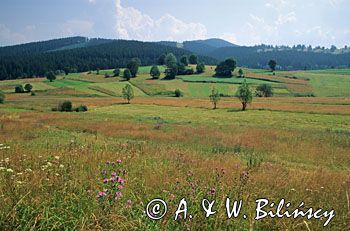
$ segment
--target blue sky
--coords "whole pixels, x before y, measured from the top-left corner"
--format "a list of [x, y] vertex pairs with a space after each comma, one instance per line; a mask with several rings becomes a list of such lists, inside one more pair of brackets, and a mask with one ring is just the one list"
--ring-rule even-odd
[[148, 41], [167, 40], [173, 40], [180, 41], [216, 37], [225, 39], [240, 45], [268, 44], [279, 45], [310, 44], [314, 46], [319, 45], [328, 47], [333, 44], [342, 47], [350, 44], [350, 0], [214, 0], [191, 0], [98, 0], [0, 0], [0, 46], [63, 37], [79, 35], [95, 37], [131, 39]]

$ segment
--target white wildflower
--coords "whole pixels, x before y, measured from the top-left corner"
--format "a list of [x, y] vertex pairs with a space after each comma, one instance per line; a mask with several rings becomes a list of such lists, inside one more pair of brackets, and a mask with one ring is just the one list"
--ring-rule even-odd
[[9, 158], [5, 158], [5, 162], [8, 163], [10, 161]]
[[64, 166], [65, 165], [61, 164], [60, 163], [59, 168], [64, 168]]
[[16, 174], [20, 176], [24, 174], [22, 172], [18, 172], [20, 173], [18, 173]]
[[7, 169], [8, 174], [9, 173], [13, 173], [14, 171], [11, 169]]
[[28, 168], [24, 171], [27, 172], [31, 172], [33, 171], [29, 168]]
[[0, 171], [2, 171], [6, 169], [5, 167], [0, 167]]
[[58, 156], [53, 157], [57, 160], [59, 160], [61, 158]]
[[47, 166], [50, 167], [52, 166], [52, 163], [51, 162], [47, 162]]

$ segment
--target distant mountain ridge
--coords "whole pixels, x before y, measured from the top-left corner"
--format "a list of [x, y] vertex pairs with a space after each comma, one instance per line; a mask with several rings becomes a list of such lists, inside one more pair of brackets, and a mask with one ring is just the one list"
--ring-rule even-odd
[[216, 38], [210, 38], [212, 39], [200, 40], [195, 40], [191, 42], [203, 43], [201, 44], [203, 44], [217, 48], [228, 47], [239, 47], [239, 45], [234, 44], [225, 40]]
[[168, 41], [164, 41], [158, 42], [164, 45], [176, 47], [181, 48], [188, 50], [197, 54], [206, 55], [207, 55], [219, 48], [230, 47], [238, 47], [240, 46], [231, 43], [222, 39], [214, 38], [210, 39], [202, 40], [186, 41], [182, 43]]

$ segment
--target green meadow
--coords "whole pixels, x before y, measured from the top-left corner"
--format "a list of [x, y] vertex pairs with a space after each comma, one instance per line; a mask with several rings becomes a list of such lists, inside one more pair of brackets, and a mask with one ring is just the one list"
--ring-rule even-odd
[[[349, 197], [350, 190], [350, 70], [294, 71], [276, 71], [275, 76], [270, 71], [244, 68], [245, 78], [237, 78], [237, 69], [232, 78], [213, 78], [215, 67], [207, 66], [205, 73], [199, 75], [179, 76], [173, 80], [164, 80], [163, 67], [160, 79], [150, 79], [150, 66], [140, 67], [138, 76], [127, 81], [120, 77], [112, 77], [114, 70], [104, 70], [57, 76], [53, 82], [40, 78], [0, 82], [0, 90], [5, 92], [6, 100], [0, 107], [0, 196], [2, 203], [0, 210], [0, 230], [267, 230], [347, 230], [350, 223]], [[311, 207], [326, 210], [334, 209], [336, 214], [328, 226], [323, 227], [325, 219], [288, 218], [255, 220], [256, 198], [266, 198], [277, 203], [283, 197], [296, 208], [304, 201], [305, 209]], [[264, 98], [254, 97], [247, 111], [241, 111], [241, 104], [235, 96], [237, 89], [246, 80], [253, 93], [258, 85], [266, 83], [271, 85], [275, 93], [274, 97]], [[151, 220], [145, 213], [149, 201], [159, 197], [167, 202], [168, 210], [162, 220]], [[228, 220], [225, 207], [225, 197], [244, 201], [242, 212], [237, 218]], [[72, 101], [74, 108], [84, 104], [89, 109], [85, 112], [58, 112], [52, 109], [65, 100]], [[191, 218], [174, 220], [176, 210], [182, 198], [186, 199]], [[215, 201], [216, 214], [207, 219], [200, 203], [205, 198]], [[217, 109], [213, 111], [209, 96], [214, 87], [222, 94]], [[122, 96], [122, 88], [130, 84], [135, 96], [128, 105]], [[15, 85], [32, 83], [34, 93], [14, 93]], [[180, 89], [184, 97], [175, 97], [175, 89]], [[113, 198], [102, 196], [107, 192], [113, 192]]]

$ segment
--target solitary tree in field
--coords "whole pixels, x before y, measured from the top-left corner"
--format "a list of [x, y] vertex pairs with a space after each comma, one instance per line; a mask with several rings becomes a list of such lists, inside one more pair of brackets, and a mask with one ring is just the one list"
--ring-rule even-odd
[[5, 95], [1, 90], [0, 92], [0, 104], [3, 104], [5, 100]]
[[174, 54], [170, 53], [166, 56], [165, 60], [165, 64], [167, 67], [166, 71], [165, 69], [166, 78], [169, 79], [174, 79], [176, 76], [178, 72], [178, 69], [177, 60]]
[[198, 63], [200, 64], [197, 64], [196, 68], [196, 72], [199, 74], [204, 73], [205, 69], [205, 65], [202, 63]]
[[127, 64], [127, 68], [130, 70], [132, 77], [136, 77], [136, 76], [138, 72], [139, 67], [141, 64], [141, 63], [140, 59], [136, 58], [134, 58]]
[[124, 99], [127, 100], [127, 103], [130, 104], [130, 100], [134, 98], [134, 93], [132, 88], [128, 83], [122, 90], [122, 94]]
[[251, 103], [253, 98], [252, 93], [245, 79], [243, 83], [240, 87], [239, 87], [236, 94], [240, 101], [241, 101], [242, 107], [242, 111], [245, 111], [247, 107], [248, 104]]
[[33, 88], [34, 87], [30, 84], [25, 84], [24, 88], [27, 92], [31, 92]]
[[242, 69], [239, 69], [238, 74], [239, 77], [242, 78], [244, 77], [244, 73]]
[[273, 92], [272, 86], [269, 84], [262, 84], [258, 86], [257, 85], [256, 92], [256, 96], [261, 97], [272, 97], [274, 93]]
[[123, 78], [128, 81], [129, 81], [132, 76], [130, 70], [126, 68], [123, 73]]
[[277, 62], [274, 60], [270, 60], [268, 63], [269, 66], [272, 72], [274, 72], [276, 68]]
[[51, 71], [46, 74], [46, 77], [50, 82], [54, 82], [52, 81], [56, 80], [56, 77], [54, 73], [54, 72]]
[[180, 60], [180, 62], [186, 66], [188, 66], [188, 57], [186, 56], [182, 56]]
[[210, 100], [213, 105], [213, 106], [214, 111], [217, 107], [218, 102], [221, 100], [220, 94], [219, 93], [217, 89], [213, 88], [210, 97], [209, 95]]
[[121, 69], [117, 68], [116, 69], [115, 68], [113, 72], [114, 76], [114, 77], [118, 77], [120, 74], [120, 70]]
[[198, 62], [198, 57], [196, 55], [192, 54], [189, 58], [189, 63], [192, 64], [197, 64]]
[[150, 71], [150, 75], [151, 75], [153, 79], [158, 79], [160, 76], [160, 71], [158, 67], [159, 66], [154, 65], [154, 67], [153, 65]]

